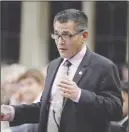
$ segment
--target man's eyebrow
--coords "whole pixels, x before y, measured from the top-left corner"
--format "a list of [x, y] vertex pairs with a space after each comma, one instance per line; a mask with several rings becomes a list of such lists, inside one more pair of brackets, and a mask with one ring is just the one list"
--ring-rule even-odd
[[[70, 34], [70, 32], [68, 31], [64, 31], [61, 33], [66, 34]], [[54, 30], [54, 33], [59, 33], [59, 31], [58, 30]]]
[[61, 33], [70, 34], [70, 32], [68, 31], [64, 31]]

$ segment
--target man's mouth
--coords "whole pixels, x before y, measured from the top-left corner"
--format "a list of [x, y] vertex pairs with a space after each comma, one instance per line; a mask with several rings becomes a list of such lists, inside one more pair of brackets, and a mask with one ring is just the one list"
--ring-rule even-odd
[[65, 51], [69, 49], [63, 48], [59, 48], [60, 51]]

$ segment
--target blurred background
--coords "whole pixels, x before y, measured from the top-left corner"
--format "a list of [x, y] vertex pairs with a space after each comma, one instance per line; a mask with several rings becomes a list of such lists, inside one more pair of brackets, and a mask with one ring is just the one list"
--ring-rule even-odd
[[128, 36], [129, 15], [128, 2], [125, 1], [121, 2], [122, 1], [114, 2], [110, 1], [102, 2], [84, 2], [80, 1], [74, 2], [75, 1], [68, 2], [64, 1], [64, 2], [55, 1], [51, 2], [27, 2], [13, 1], [15, 2], [2, 1], [1, 4], [1, 60], [3, 64], [7, 64], [18, 63], [22, 64], [28, 67], [41, 67], [47, 64], [50, 60], [54, 59], [59, 55], [53, 40], [51, 40], [50, 35], [53, 29], [52, 24], [53, 19], [57, 12], [69, 8], [75, 8], [84, 11], [88, 15], [89, 19], [89, 47], [94, 51], [112, 60], [119, 66], [124, 64], [128, 61], [127, 54], [128, 39], [129, 35]]
[[[119, 1], [115, 2], [109, 1], [93, 1], [89, 2], [77, 1], [60, 1], [37, 2], [6, 1], [0, 1], [1, 9], [1, 67], [1, 97], [2, 103], [7, 104], [19, 104], [24, 102], [28, 104], [35, 101], [39, 99], [41, 91], [41, 87], [44, 83], [36, 80], [44, 80], [46, 73], [47, 64], [52, 60], [59, 56], [55, 43], [51, 38], [50, 35], [53, 30], [53, 19], [56, 14], [60, 11], [65, 9], [72, 8], [78, 9], [84, 11], [87, 15], [89, 19], [89, 34], [88, 45], [91, 50], [112, 60], [118, 67], [120, 72], [120, 76], [121, 80], [128, 80], [128, 61], [129, 27], [129, 2], [125, 1]], [[33, 86], [31, 90], [32, 92], [29, 99], [24, 97], [26, 93], [30, 93], [30, 91], [26, 91], [29, 85]], [[35, 91], [34, 90], [35, 86], [39, 88], [38, 94], [34, 95]], [[25, 91], [18, 90], [23, 86]]]

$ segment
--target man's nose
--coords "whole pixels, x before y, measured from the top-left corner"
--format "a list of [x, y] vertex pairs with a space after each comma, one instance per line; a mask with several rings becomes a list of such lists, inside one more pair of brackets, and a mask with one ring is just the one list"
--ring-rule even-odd
[[65, 42], [62, 38], [61, 36], [58, 40], [58, 45], [60, 45], [65, 44]]

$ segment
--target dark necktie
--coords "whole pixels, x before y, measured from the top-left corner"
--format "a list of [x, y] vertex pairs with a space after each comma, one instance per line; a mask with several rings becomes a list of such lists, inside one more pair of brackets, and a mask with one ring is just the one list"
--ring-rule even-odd
[[67, 69], [66, 70], [66, 74], [69, 75], [69, 69], [72, 64], [71, 65], [71, 61], [70, 63], [67, 59], [64, 63], [64, 65]]
[[[66, 67], [66, 74], [69, 75], [69, 69], [72, 64], [72, 63], [67, 60], [64, 62], [64, 66]], [[63, 107], [66, 101], [66, 98], [64, 96], [63, 101]]]

